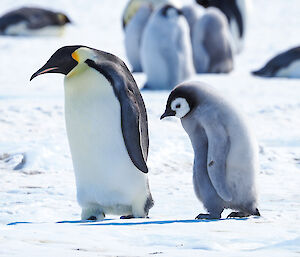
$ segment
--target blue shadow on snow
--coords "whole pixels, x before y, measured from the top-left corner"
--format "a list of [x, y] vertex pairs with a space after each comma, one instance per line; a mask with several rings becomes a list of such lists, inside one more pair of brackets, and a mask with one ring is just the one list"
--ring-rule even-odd
[[[193, 219], [183, 220], [169, 220], [147, 221], [142, 221], [144, 222], [137, 221], [133, 222], [133, 221], [128, 222], [128, 220], [123, 220], [123, 222], [120, 222], [114, 219], [105, 219], [102, 221], [84, 221], [80, 220], [68, 221], [59, 221], [55, 223], [58, 224], [77, 224], [89, 226], [125, 226], [146, 225], [151, 225], [155, 224], [160, 225], [168, 224], [181, 223], [200, 223], [215, 222], [229, 220], [239, 220], [241, 221], [248, 220], [248, 218], [233, 218], [229, 219], [225, 219], [205, 220], [206, 219], [200, 220]], [[13, 223], [8, 223], [7, 226], [17, 225], [24, 224], [43, 224], [43, 222], [39, 223], [31, 222], [11, 222]], [[106, 221], [116, 221], [114, 222], [110, 222], [106, 223]]]

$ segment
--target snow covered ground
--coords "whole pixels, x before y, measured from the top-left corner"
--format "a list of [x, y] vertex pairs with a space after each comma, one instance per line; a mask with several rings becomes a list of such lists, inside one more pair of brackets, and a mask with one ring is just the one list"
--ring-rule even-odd
[[[65, 130], [62, 75], [44, 75], [29, 83], [29, 78], [50, 56], [59, 47], [69, 44], [82, 44], [114, 53], [126, 61], [121, 24], [121, 16], [126, 0], [79, 1], [63, 0], [35, 0], [36, 4], [66, 12], [74, 22], [73, 26], [68, 27], [64, 36], [60, 38], [30, 38], [0, 37], [0, 153], [26, 153], [26, 165], [20, 170], [5, 169], [5, 163], [0, 163], [0, 256], [203, 256], [300, 256], [300, 80], [253, 78], [248, 71], [261, 67], [270, 57], [300, 43], [299, 0], [253, 0], [245, 51], [235, 59], [235, 70], [229, 75], [204, 75], [193, 78], [209, 83], [246, 113], [255, 132], [260, 146], [260, 168], [258, 176], [260, 218], [255, 218], [212, 221], [195, 221], [194, 217], [205, 210], [194, 195], [192, 184], [192, 170], [193, 152], [188, 138], [177, 119], [158, 120], [165, 107], [168, 92], [142, 92], [148, 110], [150, 134], [149, 177], [155, 205], [150, 211], [150, 219], [122, 220], [115, 216], [108, 216], [104, 222], [80, 223], [80, 208], [76, 201], [74, 178]], [[35, 2], [23, 0], [0, 0], [1, 14], [12, 8]], [[145, 76], [139, 73], [136, 78], [140, 87], [145, 81]], [[230, 211], [224, 211], [224, 219]]]

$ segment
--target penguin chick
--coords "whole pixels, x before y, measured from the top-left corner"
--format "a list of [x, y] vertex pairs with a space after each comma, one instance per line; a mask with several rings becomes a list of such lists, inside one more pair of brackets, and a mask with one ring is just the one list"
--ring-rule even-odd
[[203, 204], [209, 214], [199, 214], [195, 219], [219, 219], [223, 210], [229, 208], [237, 211], [232, 213], [227, 217], [246, 217], [252, 215], [260, 216], [257, 206], [257, 199], [255, 178], [258, 168], [258, 163], [257, 159], [258, 151], [255, 140], [250, 130], [241, 114], [228, 102], [220, 96], [208, 86], [203, 83], [197, 82], [188, 82], [178, 85], [170, 94], [167, 103], [165, 113], [160, 117], [162, 119], [168, 116], [175, 116], [181, 119], [181, 122], [191, 141], [194, 151], [193, 183], [195, 192], [197, 197]]
[[197, 73], [229, 73], [233, 68], [233, 56], [230, 41], [230, 37], [228, 25], [225, 15], [221, 11], [214, 7], [206, 8], [206, 11], [194, 24], [192, 28], [192, 43], [193, 57], [195, 68]]
[[65, 97], [65, 114], [67, 133], [76, 179], [78, 204], [82, 207], [82, 220], [102, 220], [106, 214], [125, 215], [121, 218], [129, 218], [146, 217], [153, 204], [147, 177], [148, 169], [146, 164], [149, 146], [147, 116], [144, 102], [134, 79], [124, 62], [114, 55], [85, 46], [78, 45], [76, 46], [66, 46], [59, 49], [52, 55], [45, 65], [32, 75], [31, 80], [39, 75], [47, 73], [61, 73], [65, 75], [64, 83]]
[[196, 0], [196, 2], [206, 8], [209, 7], [215, 7], [221, 10], [225, 14], [228, 21], [231, 34], [231, 43], [234, 53], [239, 54], [243, 50], [244, 44], [247, 21], [247, 18], [251, 4], [251, 0]]
[[194, 74], [190, 36], [188, 24], [181, 11], [172, 5], [168, 4], [161, 7], [152, 14], [144, 30], [141, 47], [141, 59], [143, 71], [146, 73], [147, 81], [144, 88], [154, 90], [173, 89], [175, 85], [185, 80]]
[[193, 27], [196, 21], [204, 14], [205, 10], [201, 5], [195, 4], [187, 4], [182, 7], [181, 10], [188, 23], [190, 30], [190, 34], [191, 40], [193, 37]]

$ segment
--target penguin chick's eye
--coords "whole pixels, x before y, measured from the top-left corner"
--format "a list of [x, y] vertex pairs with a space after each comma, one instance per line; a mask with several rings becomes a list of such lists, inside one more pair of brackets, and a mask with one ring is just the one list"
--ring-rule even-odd
[[190, 110], [190, 107], [186, 99], [184, 98], [179, 97], [177, 98], [171, 102], [171, 106], [170, 106], [173, 111], [175, 111], [176, 114], [175, 115], [176, 117], [181, 118], [185, 116]]

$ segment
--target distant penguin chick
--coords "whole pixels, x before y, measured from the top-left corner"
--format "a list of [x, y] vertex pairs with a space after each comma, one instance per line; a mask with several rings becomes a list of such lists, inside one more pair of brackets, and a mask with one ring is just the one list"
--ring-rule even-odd
[[192, 30], [192, 43], [193, 57], [195, 68], [197, 73], [229, 73], [233, 68], [233, 56], [230, 42], [230, 38], [228, 24], [226, 18], [223, 13], [216, 8], [211, 7], [206, 9], [206, 11], [194, 24]]
[[264, 67], [256, 71], [253, 71], [252, 74], [257, 76], [268, 77], [277, 77], [296, 78], [300, 78], [300, 46], [293, 48], [286, 51], [277, 55], [274, 57], [269, 61], [267, 63]]
[[141, 47], [141, 59], [143, 71], [146, 73], [147, 79], [145, 88], [157, 90], [172, 89], [177, 84], [187, 79], [194, 74], [189, 28], [188, 24], [181, 11], [173, 6], [168, 4], [161, 7], [152, 14], [144, 30]]
[[142, 67], [140, 57], [140, 52], [141, 40], [143, 33], [145, 27], [153, 10], [151, 5], [145, 4], [143, 4], [136, 13], [131, 19], [125, 28], [125, 46], [126, 54], [130, 63], [132, 67], [132, 72], [142, 72]]
[[248, 11], [250, 3], [250, 0], [196, 0], [197, 3], [205, 7], [205, 8], [210, 7], [215, 7], [219, 9], [226, 15], [229, 25], [231, 33], [231, 42], [233, 49], [233, 53], [239, 53], [243, 50], [244, 42], [245, 35]]
[[204, 14], [205, 10], [201, 5], [193, 4], [187, 4], [189, 5], [184, 5], [181, 9], [181, 10], [189, 25], [190, 31], [190, 35], [192, 39], [193, 35], [192, 37], [193, 30], [193, 27], [196, 21]]
[[56, 36], [62, 34], [64, 25], [70, 22], [69, 18], [64, 14], [59, 12], [55, 12], [48, 10], [40, 8], [23, 7], [9, 12], [0, 17], [0, 34], [7, 35], [18, 36], [50, 36], [54, 35]]
[[82, 220], [102, 220], [106, 214], [124, 215], [120, 218], [143, 218], [148, 215], [149, 209], [153, 206], [153, 202], [148, 183], [148, 172], [147, 161], [149, 144], [147, 114], [141, 94], [132, 75], [122, 60], [112, 54], [81, 45], [62, 47], [55, 52], [43, 67], [33, 74], [31, 78], [47, 73], [61, 73], [65, 75], [64, 83], [65, 95], [65, 115], [67, 132], [76, 179], [78, 204], [82, 207]]
[[195, 219], [217, 219], [221, 218], [221, 214], [226, 207], [237, 211], [232, 213], [227, 217], [246, 217], [252, 215], [260, 216], [257, 206], [257, 201], [255, 177], [258, 171], [258, 148], [255, 140], [245, 120], [238, 110], [209, 87], [203, 83], [197, 82], [187, 82], [177, 86], [170, 94], [168, 98], [165, 113], [160, 117], [162, 119], [168, 116], [175, 116], [181, 119], [181, 122], [191, 141], [194, 151], [193, 181], [195, 194], [207, 210], [209, 214], [199, 214]]

